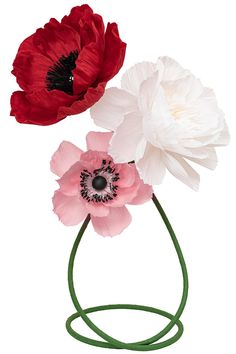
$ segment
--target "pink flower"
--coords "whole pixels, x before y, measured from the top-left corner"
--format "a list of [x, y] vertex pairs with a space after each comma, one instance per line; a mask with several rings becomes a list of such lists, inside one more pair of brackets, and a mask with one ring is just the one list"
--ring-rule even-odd
[[90, 213], [92, 223], [96, 232], [103, 236], [113, 236], [122, 232], [131, 223], [131, 216], [125, 204], [141, 204], [151, 199], [153, 191], [151, 186], [145, 184], [140, 178], [134, 163], [121, 163], [115, 164], [112, 158], [107, 152], [112, 133], [93, 132], [89, 132], [86, 138], [88, 151], [84, 152], [74, 145], [68, 142], [62, 142], [58, 149], [54, 154], [51, 161], [51, 170], [60, 177], [58, 183], [60, 187], [54, 194], [53, 199], [54, 211], [65, 225], [69, 226], [78, 224]]

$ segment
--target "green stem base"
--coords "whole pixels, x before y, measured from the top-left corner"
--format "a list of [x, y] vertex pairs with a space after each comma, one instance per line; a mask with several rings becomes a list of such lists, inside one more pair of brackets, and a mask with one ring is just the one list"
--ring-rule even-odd
[[[162, 310], [147, 306], [126, 304], [116, 304], [112, 305], [106, 305], [93, 307], [88, 309], [84, 310], [85, 314], [93, 313], [99, 311], [120, 309], [133, 310], [139, 310], [157, 314], [172, 320], [174, 316], [171, 314]], [[141, 350], [140, 347], [143, 342], [129, 343], [131, 344], [125, 343], [125, 348], [131, 350], [146, 351], [155, 350], [163, 348], [172, 344], [179, 340], [182, 335], [184, 330], [183, 325], [179, 319], [176, 323], [178, 329], [177, 333], [172, 337], [165, 341], [158, 343], [158, 347], [156, 347], [157, 344], [152, 345], [143, 343]], [[71, 326], [72, 322], [78, 318], [82, 316], [77, 312], [68, 318], [66, 325], [67, 330], [71, 336], [78, 340], [87, 344], [99, 347], [115, 349], [122, 349], [121, 347], [117, 347], [110, 342], [98, 341], [81, 335], [74, 330]], [[127, 344], [128, 346], [132, 345], [133, 348], [127, 348]], [[135, 345], [136, 349], [133, 349]]]
[[[188, 276], [185, 261], [177, 239], [170, 223], [162, 207], [154, 194], [152, 199], [164, 222], [169, 233], [176, 251], [182, 271], [183, 281], [183, 291], [179, 307], [175, 315], [173, 315], [165, 311], [151, 307], [139, 305], [122, 304], [112, 305], [106, 305], [90, 308], [83, 310], [77, 298], [74, 286], [73, 274], [75, 257], [81, 240], [90, 220], [90, 216], [88, 215], [83, 224], [79, 232], [72, 249], [69, 262], [68, 271], [68, 282], [71, 298], [77, 311], [76, 313], [69, 317], [66, 323], [66, 328], [70, 335], [76, 339], [87, 344], [98, 347], [117, 349], [123, 349], [139, 351], [146, 351], [157, 350], [171, 345], [177, 341], [183, 334], [183, 326], [180, 320], [182, 314], [185, 307], [188, 295]], [[103, 331], [94, 324], [86, 314], [106, 310], [114, 310], [116, 309], [139, 310], [154, 313], [168, 318], [170, 321], [163, 330], [154, 336], [143, 341], [132, 343], [125, 343], [110, 336]], [[80, 317], [81, 317], [91, 330], [92, 330], [105, 341], [95, 340], [81, 335], [74, 330], [71, 325], [73, 321]], [[167, 335], [176, 324], [178, 330], [176, 334], [164, 341], [160, 341], [160, 339]]]

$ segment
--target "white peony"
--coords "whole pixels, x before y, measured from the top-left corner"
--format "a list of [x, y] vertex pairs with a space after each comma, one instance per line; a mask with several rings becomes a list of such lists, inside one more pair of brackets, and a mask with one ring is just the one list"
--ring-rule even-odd
[[156, 63], [146, 62], [139, 63], [128, 70], [124, 75], [121, 82], [121, 89], [115, 88], [107, 89], [103, 97], [91, 110], [91, 115], [98, 126], [114, 131], [109, 150], [110, 154], [117, 163], [135, 161], [139, 172], [144, 182], [152, 185], [161, 183], [167, 170], [184, 183], [195, 190], [198, 189], [200, 179], [199, 175], [186, 160], [192, 161], [210, 169], [215, 169], [217, 162], [215, 147], [228, 144], [229, 140], [229, 135], [223, 112], [219, 109], [213, 91], [203, 86], [200, 81], [187, 70], [183, 69], [177, 62], [168, 57], [160, 57]]

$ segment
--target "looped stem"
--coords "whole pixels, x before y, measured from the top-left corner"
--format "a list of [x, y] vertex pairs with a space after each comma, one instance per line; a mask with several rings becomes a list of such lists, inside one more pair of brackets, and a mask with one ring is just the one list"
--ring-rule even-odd
[[[83, 310], [76, 295], [74, 284], [73, 275], [74, 263], [77, 250], [83, 235], [90, 221], [90, 215], [87, 216], [79, 232], [72, 249], [69, 261], [68, 272], [68, 282], [70, 295], [77, 312], [68, 318], [66, 325], [67, 330], [74, 338], [78, 340], [94, 346], [107, 348], [143, 351], [157, 350], [168, 346], [176, 342], [181, 336], [183, 332], [183, 326], [180, 319], [186, 304], [188, 293], [188, 274], [184, 258], [179, 244], [172, 227], [162, 207], [154, 194], [153, 195], [152, 200], [160, 214], [170, 235], [178, 257], [182, 272], [183, 280], [183, 291], [179, 307], [175, 315], [173, 315], [165, 311], [151, 307], [139, 305], [122, 304], [99, 306]], [[103, 331], [94, 324], [86, 314], [106, 310], [111, 310], [113, 309], [119, 309], [138, 310], [150, 312], [169, 318], [170, 322], [157, 334], [152, 337], [145, 340], [133, 343], [125, 343], [110, 336]], [[71, 324], [75, 319], [81, 317], [91, 330], [92, 330], [105, 341], [94, 340], [81, 335], [72, 329]], [[167, 335], [176, 324], [178, 331], [174, 336], [166, 340], [160, 342], [160, 339]]]

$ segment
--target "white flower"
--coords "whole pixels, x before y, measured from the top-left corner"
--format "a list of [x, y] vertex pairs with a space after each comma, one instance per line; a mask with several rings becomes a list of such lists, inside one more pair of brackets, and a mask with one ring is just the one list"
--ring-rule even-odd
[[124, 75], [121, 82], [121, 89], [115, 88], [108, 89], [103, 97], [91, 110], [91, 115], [97, 125], [110, 130], [115, 131], [108, 151], [116, 162], [124, 162], [135, 161], [140, 174], [145, 183], [152, 184], [160, 184], [167, 170], [184, 183], [197, 191], [200, 178], [198, 174], [186, 160], [192, 161], [210, 169], [215, 169], [217, 162], [215, 147], [228, 144], [229, 136], [223, 113], [218, 107], [213, 91], [203, 86], [200, 81], [187, 70], [183, 69], [179, 64], [169, 57], [160, 57], [156, 63], [147, 62], [139, 63], [128, 70]]

